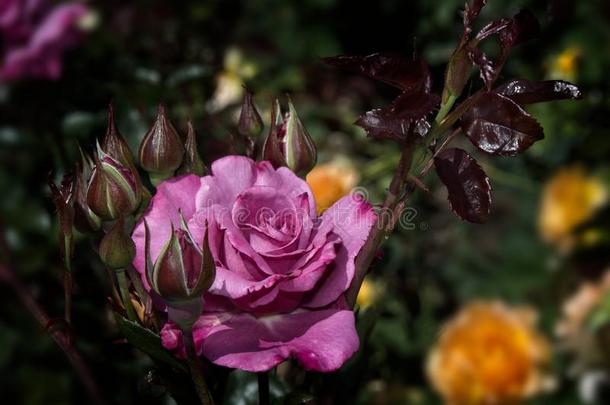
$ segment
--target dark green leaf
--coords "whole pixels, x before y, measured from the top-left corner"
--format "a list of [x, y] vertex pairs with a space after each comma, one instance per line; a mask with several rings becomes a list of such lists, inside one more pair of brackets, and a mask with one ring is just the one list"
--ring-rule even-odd
[[142, 327], [138, 324], [122, 317], [117, 317], [117, 323], [121, 332], [128, 342], [143, 352], [147, 354], [156, 360], [163, 362], [177, 369], [186, 371], [186, 367], [172, 355], [162, 347], [161, 341], [160, 337], [151, 331]]

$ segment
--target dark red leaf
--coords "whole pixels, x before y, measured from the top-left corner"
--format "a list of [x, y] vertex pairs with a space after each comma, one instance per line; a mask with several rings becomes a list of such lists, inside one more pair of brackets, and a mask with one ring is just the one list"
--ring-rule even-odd
[[487, 92], [478, 96], [471, 107], [461, 118], [461, 128], [475, 146], [488, 153], [496, 155], [513, 156], [526, 150], [535, 142], [544, 138], [543, 129], [535, 119], [509, 98], [492, 92]]
[[582, 99], [582, 94], [579, 88], [575, 85], [565, 81], [557, 80], [553, 80], [538, 82], [533, 82], [522, 79], [516, 79], [508, 82], [496, 88], [494, 91], [507, 97], [519, 104], [530, 104], [557, 100], [572, 99]]
[[440, 179], [445, 185], [448, 191], [448, 196], [452, 209], [458, 216], [467, 221], [477, 223], [484, 223], [488, 218], [491, 207], [491, 187], [487, 176], [476, 160], [463, 150], [456, 148], [450, 148], [440, 153], [434, 160], [436, 170]]
[[524, 42], [534, 38], [539, 35], [540, 27], [537, 19], [528, 9], [522, 9], [516, 15], [511, 18], [505, 18], [493, 21], [482, 28], [474, 39], [479, 42], [488, 37], [494, 35], [500, 35], [501, 45], [513, 46]]
[[[511, 18], [506, 18], [494, 21], [483, 27], [471, 42], [467, 45], [472, 62], [480, 68], [481, 72], [481, 77], [489, 90], [493, 84], [499, 75], [513, 47], [518, 44], [524, 42], [537, 36], [540, 30], [539, 24], [536, 18], [530, 11], [524, 9]], [[500, 46], [500, 54], [496, 60], [492, 61], [478, 48], [478, 44], [485, 39], [495, 35], [498, 38]]]
[[463, 20], [465, 31], [470, 32], [472, 24], [476, 19], [479, 15], [482, 9], [486, 4], [488, 0], [474, 0], [472, 4], [466, 3], [463, 16]]
[[422, 136], [426, 134], [430, 126], [425, 117], [432, 112], [438, 105], [441, 99], [438, 95], [420, 91], [418, 92], [404, 92], [399, 96], [390, 104], [384, 107], [372, 110], [359, 117], [355, 124], [366, 130], [367, 134], [372, 137], [378, 139], [389, 139], [398, 140], [405, 139], [409, 133], [413, 133]]
[[488, 89], [492, 86], [495, 79], [497, 70], [493, 61], [487, 57], [487, 55], [478, 48], [474, 47], [469, 47], [468, 51], [468, 55], [473, 64], [477, 66], [479, 69], [481, 79], [483, 80]]
[[425, 61], [421, 59], [413, 58], [408, 58], [403, 55], [394, 53], [376, 53], [366, 56], [343, 56], [345, 55], [323, 58], [324, 62], [330, 65], [342, 68], [365, 75], [372, 78], [386, 83], [405, 91], [409, 90], [413, 91], [422, 88], [430, 92], [431, 82], [431, 77], [429, 69]]

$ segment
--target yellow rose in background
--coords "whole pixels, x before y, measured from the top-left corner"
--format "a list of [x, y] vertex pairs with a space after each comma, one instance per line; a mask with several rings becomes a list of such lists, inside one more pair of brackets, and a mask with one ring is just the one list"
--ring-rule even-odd
[[572, 82], [576, 81], [578, 74], [579, 61], [582, 55], [580, 48], [574, 46], [566, 49], [554, 58], [551, 63], [549, 74], [549, 78], [564, 80]]
[[541, 233], [544, 239], [553, 243], [558, 243], [563, 246], [569, 245], [571, 233], [576, 227], [591, 219], [594, 214], [607, 200], [607, 191], [605, 186], [598, 178], [585, 175], [583, 168], [578, 166], [562, 169], [548, 181], [543, 190], [538, 222]]
[[445, 325], [438, 341], [429, 356], [427, 366], [428, 376], [432, 384], [449, 405], [481, 405], [512, 404], [517, 403], [549, 387], [550, 380], [543, 371], [550, 358], [548, 341], [535, 328], [536, 313], [528, 308], [515, 308], [498, 301], [482, 301], [469, 304]]
[[316, 165], [307, 176], [306, 180], [312, 190], [316, 203], [318, 214], [331, 206], [342, 197], [348, 194], [357, 184], [359, 179], [359, 175], [351, 162], [346, 158], [338, 158], [330, 162]]

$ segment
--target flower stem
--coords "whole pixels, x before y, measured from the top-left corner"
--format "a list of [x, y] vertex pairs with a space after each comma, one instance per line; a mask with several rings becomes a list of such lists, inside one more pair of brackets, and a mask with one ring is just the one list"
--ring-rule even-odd
[[258, 385], [259, 405], [269, 405], [270, 401], [269, 378], [268, 372], [257, 372], [258, 381]]
[[[401, 195], [406, 185], [409, 172], [411, 167], [416, 146], [414, 136], [408, 136], [403, 149], [399, 163], [392, 178], [382, 209], [382, 213], [378, 217], [362, 249], [356, 258], [354, 279], [346, 294], [347, 303], [352, 308], [354, 307], [359, 290], [378, 249], [385, 237], [393, 228], [396, 223], [397, 217], [404, 206], [404, 200], [412, 192], [412, 188], [408, 189], [406, 195]], [[388, 211], [393, 215], [387, 215]]]
[[72, 293], [73, 283], [71, 271], [65, 270], [63, 276], [64, 298], [64, 317], [67, 324], [71, 326], [72, 320], [71, 314], [72, 312]]
[[131, 298], [129, 291], [128, 280], [124, 269], [116, 269], [116, 275], [120, 293], [127, 315], [129, 320], [136, 322], [138, 318], [132, 303]]
[[446, 101], [446, 102], [442, 104], [435, 118], [435, 123], [439, 124], [452, 108], [457, 98], [455, 95], [450, 95]]
[[193, 382], [202, 405], [213, 405], [214, 403], [211, 395], [206, 384], [200, 359], [197, 355], [195, 348], [192, 327], [185, 327], [183, 330], [183, 341], [186, 351], [188, 364]]
[[71, 326], [72, 300], [73, 281], [72, 278], [72, 267], [71, 263], [72, 255], [72, 234], [68, 235], [64, 235], [64, 267], [63, 283], [64, 293], [64, 317], [67, 324]]

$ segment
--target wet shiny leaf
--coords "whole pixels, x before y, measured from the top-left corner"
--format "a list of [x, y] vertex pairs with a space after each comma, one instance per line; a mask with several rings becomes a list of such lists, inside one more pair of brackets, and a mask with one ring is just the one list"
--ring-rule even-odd
[[440, 153], [434, 161], [437, 174], [448, 190], [448, 196], [452, 209], [460, 218], [473, 223], [484, 223], [488, 218], [491, 206], [491, 187], [487, 176], [476, 160], [463, 150], [456, 148], [451, 148]]
[[429, 92], [431, 85], [431, 76], [427, 65], [424, 60], [417, 58], [408, 58], [403, 55], [395, 53], [375, 53], [367, 56], [347, 56], [343, 55], [334, 57], [328, 57], [323, 59], [327, 64], [356, 72], [386, 83], [402, 90], [414, 90], [422, 88]]
[[496, 88], [494, 91], [507, 97], [519, 104], [530, 104], [557, 100], [572, 99], [580, 100], [583, 96], [579, 88], [575, 84], [560, 80], [552, 80], [537, 82], [533, 82], [522, 79], [518, 79], [507, 82]]
[[410, 132], [420, 136], [425, 135], [431, 126], [426, 120], [426, 116], [432, 112], [438, 105], [440, 101], [440, 97], [435, 94], [427, 93], [423, 91], [416, 92], [404, 92], [390, 104], [384, 107], [369, 111], [358, 118], [355, 124], [366, 130], [367, 134], [372, 137], [378, 139], [389, 139], [398, 140], [405, 139]]
[[461, 128], [475, 146], [484, 151], [493, 155], [514, 156], [526, 150], [534, 143], [544, 137], [543, 130], [538, 122], [517, 104], [507, 97], [491, 92], [478, 95], [471, 108], [461, 117]]

